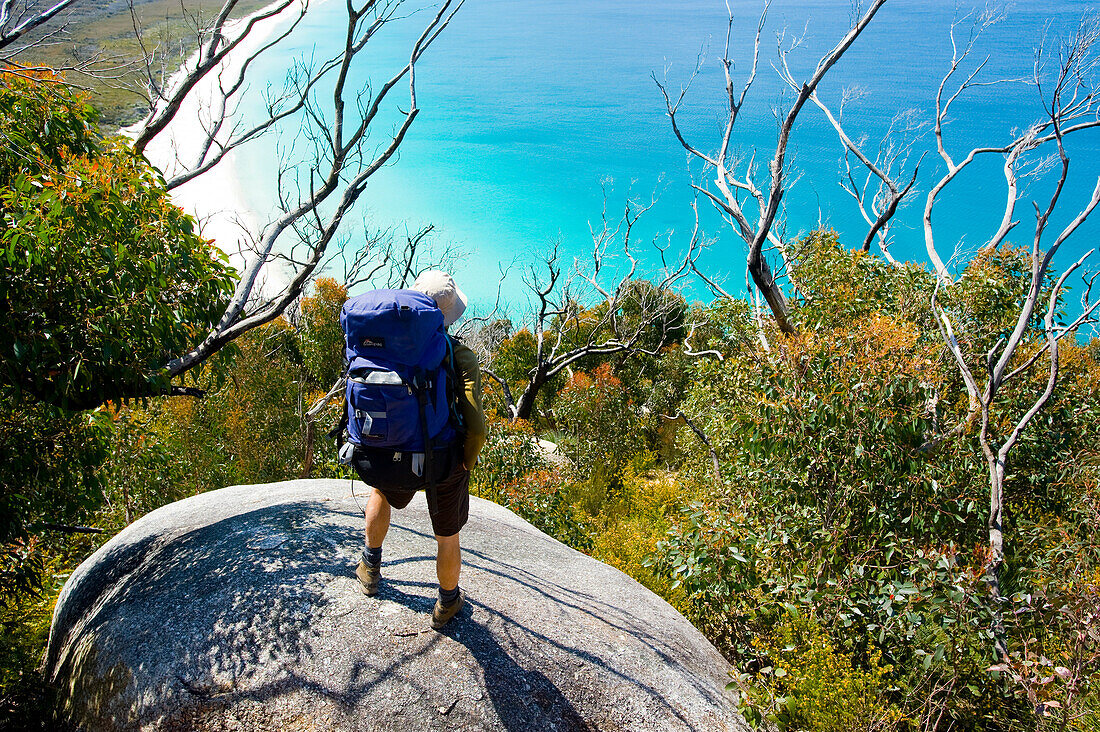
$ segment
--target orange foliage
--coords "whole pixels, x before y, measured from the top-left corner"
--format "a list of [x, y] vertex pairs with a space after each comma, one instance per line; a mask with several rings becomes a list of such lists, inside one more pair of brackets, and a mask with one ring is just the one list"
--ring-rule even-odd
[[594, 388], [604, 393], [621, 388], [622, 384], [621, 380], [614, 375], [610, 364], [602, 363], [591, 374], [581, 371], [575, 372], [560, 393], [562, 397], [567, 399]]

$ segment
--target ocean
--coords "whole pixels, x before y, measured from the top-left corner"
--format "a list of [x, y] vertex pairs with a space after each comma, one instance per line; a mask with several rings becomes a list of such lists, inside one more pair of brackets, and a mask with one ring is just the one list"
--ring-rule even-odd
[[[627, 1], [621, 0], [469, 0], [417, 67], [419, 115], [395, 162], [372, 177], [343, 245], [353, 248], [362, 242], [364, 227], [412, 231], [432, 223], [434, 242], [462, 250], [455, 276], [476, 304], [493, 301], [501, 267], [510, 267], [503, 298], [514, 305], [523, 301], [520, 274], [556, 243], [566, 259], [591, 257], [593, 233], [605, 208], [613, 226], [628, 201], [652, 205], [633, 233], [645, 271], [655, 272], [659, 261], [650, 243], [656, 238], [675, 252], [686, 246], [694, 224], [692, 181], [706, 185], [705, 171], [688, 157], [673, 134], [654, 75], [678, 94], [702, 55], [700, 70], [686, 96], [680, 120], [687, 137], [706, 152], [716, 149], [725, 119], [723, 77], [720, 64], [728, 15], [723, 0]], [[952, 19], [985, 9], [985, 1], [891, 0], [819, 88], [835, 113], [846, 90], [857, 92], [843, 112], [848, 133], [874, 149], [898, 113], [930, 123], [937, 84], [950, 65]], [[820, 56], [848, 31], [852, 4], [841, 0], [774, 0], [763, 36], [759, 73], [733, 137], [741, 157], [771, 158], [777, 130], [775, 109], [785, 113], [793, 97], [776, 72], [778, 44], [800, 43], [788, 57], [796, 79], [808, 78]], [[822, 112], [807, 104], [790, 142], [792, 171], [798, 179], [785, 197], [788, 236], [826, 225], [837, 230], [848, 247], [861, 243], [867, 229], [852, 199], [840, 186], [842, 147]], [[980, 81], [1030, 78], [1035, 49], [1045, 36], [1048, 49], [1073, 32], [1090, 7], [1086, 0], [1038, 0], [1006, 6], [1007, 17], [981, 35], [966, 71], [985, 60]], [[944, 259], [958, 252], [955, 268], [996, 230], [1004, 210], [1003, 158], [991, 156], [951, 184], [936, 211], [936, 234]], [[1014, 82], [972, 88], [955, 104], [946, 131], [948, 149], [958, 158], [976, 144], [1002, 144], [1043, 114], [1038, 93], [1030, 83]], [[343, 40], [345, 4], [337, 0], [315, 1], [306, 22], [278, 52], [262, 60], [241, 114], [258, 115], [263, 84], [281, 85], [291, 58], [322, 58]], [[305, 153], [292, 124], [279, 135], [267, 137], [237, 155], [236, 171], [249, 207], [261, 214], [273, 207], [278, 156]], [[900, 260], [927, 262], [920, 222], [925, 192], [944, 169], [928, 133], [915, 141], [917, 153], [926, 151], [916, 195], [897, 218], [891, 251]], [[704, 199], [699, 201], [702, 230], [710, 245], [699, 263], [734, 292], [744, 291], [744, 245]], [[380, 81], [402, 65], [430, 9], [387, 26], [371, 41], [355, 72], [358, 82]], [[1056, 224], [1068, 221], [1087, 200], [1100, 172], [1100, 132], [1085, 132], [1070, 144], [1073, 172]], [[733, 0], [732, 71], [739, 84], [750, 67], [752, 42], [761, 3]], [[1026, 244], [1034, 227], [1030, 201], [1049, 193], [1049, 182], [1029, 180], [1016, 214], [1023, 221], [1011, 240]], [[1063, 266], [1094, 245], [1100, 214], [1063, 247]], [[393, 117], [380, 124], [374, 144], [384, 143]], [[706, 300], [706, 289], [692, 282], [688, 296]], [[405, 87], [390, 105], [408, 107]], [[957, 32], [963, 44], [971, 26], [965, 19]]]

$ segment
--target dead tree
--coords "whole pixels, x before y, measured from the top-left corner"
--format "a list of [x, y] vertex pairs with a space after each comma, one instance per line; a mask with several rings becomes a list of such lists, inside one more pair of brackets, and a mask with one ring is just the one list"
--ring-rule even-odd
[[[671, 262], [667, 258], [668, 246], [655, 242], [662, 264], [661, 272], [650, 281], [639, 275], [639, 262], [632, 252], [634, 225], [650, 206], [636, 207], [627, 204], [623, 218], [612, 227], [605, 213], [600, 231], [594, 231], [591, 263], [574, 262], [571, 266], [562, 265], [560, 250], [556, 244], [538, 265], [532, 265], [523, 278], [533, 309], [527, 326], [534, 337], [534, 365], [527, 371], [517, 399], [511, 385], [489, 365], [482, 371], [501, 386], [512, 419], [530, 419], [539, 393], [550, 380], [586, 357], [633, 353], [656, 355], [660, 350], [683, 338], [683, 302], [674, 289], [689, 273], [700, 248], [697, 227], [683, 257]], [[612, 247], [621, 247], [623, 266], [616, 271]]]
[[[1087, 323], [1094, 323], [1100, 300], [1090, 299], [1096, 275], [1088, 277], [1079, 315], [1067, 324], [1056, 324], [1055, 318], [1067, 279], [1096, 251], [1090, 250], [1058, 275], [1052, 287], [1049, 283], [1054, 256], [1100, 204], [1100, 179], [1096, 183], [1090, 200], [1048, 245], [1048, 230], [1069, 180], [1070, 160], [1064, 144], [1067, 135], [1098, 126], [1096, 89], [1090, 76], [1095, 67], [1095, 45], [1100, 36], [1100, 26], [1082, 23], [1073, 37], [1059, 50], [1057, 67], [1053, 74], [1046, 72], [1047, 50], [1041, 47], [1036, 57], [1033, 82], [1043, 103], [1044, 117], [1005, 147], [973, 149], [959, 164], [953, 163], [943, 140], [943, 119], [950, 104], [937, 104], [936, 134], [938, 147], [949, 171], [929, 193], [925, 211], [925, 235], [930, 254], [936, 252], [930, 224], [932, 210], [939, 194], [967, 163], [991, 152], [1004, 156], [1007, 197], [1002, 222], [984, 249], [996, 249], [1020, 222], [1013, 217], [1019, 198], [1017, 171], [1026, 155], [1050, 146], [1056, 150], [1058, 178], [1051, 196], [1043, 202], [1034, 201], [1035, 225], [1029, 246], [1030, 280], [1028, 291], [1016, 314], [1012, 331], [984, 354], [967, 353], [957, 336], [950, 309], [939, 304], [938, 289], [953, 285], [952, 276], [939, 258], [933, 258], [939, 282], [932, 304], [943, 336], [967, 388], [971, 407], [980, 417], [979, 440], [987, 462], [990, 484], [988, 527], [989, 556], [986, 576], [995, 597], [1000, 597], [999, 577], [1004, 558], [1003, 514], [1006, 467], [1010, 453], [1032, 420], [1041, 412], [1054, 394], [1059, 372], [1059, 341]], [[999, 395], [1010, 382], [1027, 377], [1041, 358], [1048, 363], [1044, 387], [1021, 416], [999, 415], [999, 421], [1008, 418], [1012, 425], [1006, 434], [998, 436], [992, 426]], [[1039, 343], [1035, 343], [1035, 318], [1045, 307]], [[971, 82], [973, 75], [949, 98], [952, 102]], [[959, 65], [954, 62], [944, 84]]]
[[[150, 144], [162, 134], [188, 101], [201, 90], [208, 92], [194, 121], [202, 128], [202, 140], [188, 156], [176, 150], [174, 165], [165, 172], [168, 191], [201, 175], [218, 164], [233, 150], [267, 133], [281, 122], [304, 111], [313, 87], [336, 69], [350, 70], [350, 64], [344, 64], [344, 56], [352, 58], [357, 52], [346, 44], [342, 53], [311, 69], [297, 65], [290, 72], [287, 86], [266, 98], [267, 115], [246, 127], [235, 120], [233, 114], [249, 79], [249, 71], [254, 62], [293, 34], [309, 10], [308, 0], [281, 0], [242, 20], [231, 19], [240, 0], [227, 0], [215, 17], [207, 22], [195, 14], [187, 17], [194, 26], [189, 41], [197, 49], [186, 63], [184, 73], [174, 74], [164, 65], [173, 55], [171, 50], [149, 47], [144, 40], [138, 12], [130, 2], [135, 35], [142, 47], [143, 85], [132, 90], [145, 99], [149, 112], [135, 132], [133, 146], [139, 152], [145, 153]], [[288, 22], [284, 30], [264, 40], [258, 48], [249, 48], [252, 39], [261, 36], [265, 22]], [[354, 24], [363, 22], [353, 9], [349, 15], [349, 32], [355, 34]], [[375, 2], [368, 2], [363, 11], [371, 14]], [[383, 24], [387, 17], [375, 21]]]
[[[786, 156], [792, 131], [803, 106], [812, 99], [825, 76], [864, 31], [886, 0], [874, 0], [856, 19], [851, 29], [834, 47], [821, 58], [809, 79], [801, 83], [789, 78], [796, 91], [795, 100], [781, 121], [775, 147], [768, 164], [769, 177], [765, 185], [757, 184], [758, 169], [755, 151], [746, 161], [736, 159], [731, 148], [734, 130], [758, 71], [761, 39], [770, 4], [769, 0], [765, 4], [757, 25], [751, 69], [743, 86], [738, 86], [733, 78], [730, 45], [734, 24], [733, 14], [727, 1], [729, 19], [723, 56], [720, 62], [724, 70], [727, 107], [727, 115], [722, 136], [716, 152], [708, 152], [686, 139], [677, 120], [677, 115], [691, 84], [691, 80], [682, 88], [674, 101], [666, 82], [655, 79], [664, 97], [667, 112], [676, 138], [692, 157], [702, 161], [717, 191], [708, 186], [696, 185], [696, 189], [711, 201], [747, 246], [746, 266], [755, 286], [766, 302], [779, 329], [788, 334], [796, 333], [787, 300], [765, 255], [765, 244], [777, 249], [786, 264], [787, 242], [776, 232], [777, 219], [790, 175]], [[748, 208], [754, 203], [758, 210], [754, 219]], [[789, 48], [780, 50], [784, 65]], [[692, 81], [701, 69], [697, 64]]]
[[[413, 45], [409, 61], [378, 88], [349, 88], [352, 66], [373, 35], [388, 23], [395, 22], [401, 3], [396, 0], [383, 4], [369, 2], [359, 9], [349, 2], [344, 41], [338, 53], [314, 68], [302, 67], [292, 77], [293, 107], [299, 107], [306, 135], [314, 144], [313, 156], [307, 170], [285, 171], [281, 193], [282, 214], [262, 227], [246, 253], [246, 261], [239, 284], [221, 321], [195, 348], [172, 359], [167, 366], [172, 375], [182, 374], [246, 331], [273, 320], [297, 300], [323, 260], [344, 219], [364, 191], [370, 177], [393, 157], [418, 114], [415, 80], [415, 64], [444, 29], [463, 2], [444, 1]], [[368, 148], [368, 138], [390, 94], [405, 79], [408, 84], [407, 106], [386, 145]], [[173, 92], [153, 113], [137, 139], [138, 146], [149, 143], [179, 108], [179, 96]], [[174, 88], [193, 87], [193, 76], [205, 77], [217, 68], [203, 59], [213, 59], [234, 42], [221, 40], [225, 29], [215, 30], [193, 73]], [[277, 262], [289, 263], [284, 272], [286, 284], [273, 294], [260, 294], [258, 285]], [[230, 89], [237, 89], [252, 55], [243, 60]], [[333, 91], [323, 94], [316, 89], [325, 79], [332, 79]], [[228, 0], [217, 21], [224, 22], [236, 0]], [[219, 155], [232, 148], [233, 141], [219, 146]], [[208, 129], [208, 139], [217, 141], [217, 129]], [[261, 53], [272, 48], [269, 42], [253, 53]], [[245, 23], [243, 34], [255, 26]]]

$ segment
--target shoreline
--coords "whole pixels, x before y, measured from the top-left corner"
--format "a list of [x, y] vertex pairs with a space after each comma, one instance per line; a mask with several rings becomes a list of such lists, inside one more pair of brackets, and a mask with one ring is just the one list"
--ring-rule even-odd
[[[238, 270], [243, 269], [246, 246], [262, 229], [262, 216], [248, 204], [237, 170], [236, 151], [230, 151], [219, 163], [205, 173], [173, 190], [171, 196], [174, 203], [196, 219], [199, 233], [214, 243]], [[195, 86], [171, 122], [146, 148], [146, 157], [167, 178], [187, 168], [180, 160], [196, 160], [207, 137], [203, 123], [209, 122], [212, 110], [219, 99], [218, 88], [219, 74], [236, 74], [243, 60], [270, 40], [291, 13], [297, 13], [302, 0], [297, 0], [281, 13], [256, 24], [249, 36]], [[226, 36], [237, 39], [239, 30], [255, 16], [268, 12], [279, 4], [280, 0], [275, 1], [249, 15], [226, 24]], [[200, 51], [196, 49], [167, 81], [167, 88], [174, 88], [197, 62]], [[231, 121], [242, 94], [247, 93], [247, 86], [226, 102], [226, 119]], [[120, 130], [121, 134], [131, 138], [140, 122]], [[223, 143], [232, 131], [232, 123], [217, 137]]]

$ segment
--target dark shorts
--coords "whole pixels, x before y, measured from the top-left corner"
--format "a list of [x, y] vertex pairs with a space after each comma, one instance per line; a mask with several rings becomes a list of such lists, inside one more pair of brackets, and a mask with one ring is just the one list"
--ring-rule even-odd
[[[430, 515], [434, 534], [442, 537], [455, 536], [467, 522], [469, 511], [469, 487], [470, 473], [462, 465], [463, 448], [459, 445], [453, 449], [436, 451], [433, 469], [436, 479], [434, 494], [436, 512]], [[390, 484], [375, 471], [369, 472], [356, 468], [361, 478], [384, 496], [391, 507], [401, 510], [407, 506], [418, 491], [429, 489], [426, 479], [419, 485], [407, 487]], [[428, 495], [428, 505], [431, 510], [433, 497]], [[378, 461], [384, 464], [389, 461]], [[366, 457], [370, 457], [368, 449]]]

